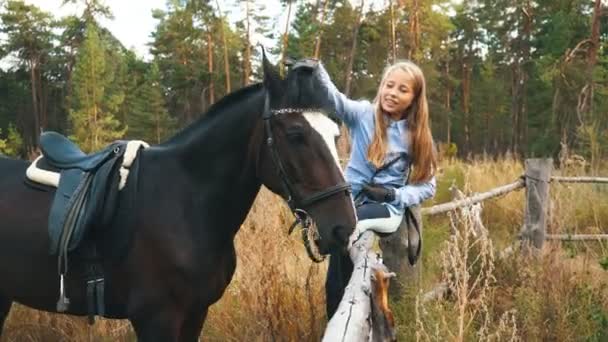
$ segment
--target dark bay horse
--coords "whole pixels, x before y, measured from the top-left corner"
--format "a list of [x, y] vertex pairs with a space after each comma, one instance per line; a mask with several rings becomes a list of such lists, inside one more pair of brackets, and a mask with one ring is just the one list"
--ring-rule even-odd
[[[302, 108], [316, 107], [314, 92], [319, 85], [315, 65], [308, 62], [294, 66], [283, 80], [264, 57], [264, 81], [229, 94], [215, 105], [200, 119], [164, 143], [139, 151], [137, 181], [129, 180], [118, 198], [118, 206], [129, 210], [119, 210], [107, 226], [95, 226], [92, 235], [100, 238], [99, 250], [105, 275], [105, 317], [130, 319], [139, 341], [197, 341], [210, 305], [219, 300], [232, 278], [236, 265], [234, 238], [250, 209], [262, 184], [285, 199], [299, 216], [309, 214], [319, 230], [318, 248], [323, 253], [346, 247], [356, 221], [353, 204], [338, 165], [317, 125], [302, 113]], [[3, 324], [13, 301], [36, 309], [55, 312], [59, 291], [57, 257], [49, 255], [47, 221], [54, 191], [40, 191], [25, 185], [24, 174], [30, 162], [0, 157], [0, 323]], [[83, 269], [73, 261], [65, 285], [71, 301], [67, 314], [86, 315], [87, 310]], [[134, 202], [126, 199], [127, 194], [136, 194]], [[123, 245], [122, 253], [115, 253], [115, 249]]]

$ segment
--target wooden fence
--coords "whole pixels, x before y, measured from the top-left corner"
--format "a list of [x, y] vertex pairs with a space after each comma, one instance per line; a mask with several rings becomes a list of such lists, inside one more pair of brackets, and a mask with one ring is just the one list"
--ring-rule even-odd
[[[598, 240], [608, 240], [608, 234], [546, 234], [548, 208], [550, 207], [550, 183], [601, 183], [608, 184], [608, 177], [574, 177], [552, 176], [553, 164], [552, 158], [546, 159], [526, 159], [525, 164], [525, 171], [521, 178], [510, 184], [498, 187], [491, 190], [462, 199], [422, 209], [422, 215], [434, 215], [465, 207], [524, 188], [526, 189], [524, 213], [524, 223], [519, 237], [525, 244], [541, 249], [546, 240], [578, 241]], [[447, 283], [440, 283], [422, 297], [423, 302], [440, 298], [447, 292]], [[507, 255], [514, 250], [510, 247], [500, 255]]]
[[[420, 273], [420, 261], [416, 267], [410, 266], [402, 255], [403, 245], [398, 243], [404, 237], [397, 234], [391, 235], [397, 243], [392, 246], [383, 246], [382, 252], [391, 271], [395, 271], [396, 275], [385, 268], [371, 249], [373, 237], [368, 230], [351, 250], [351, 257], [355, 265], [355, 270], [336, 315], [331, 318], [322, 341], [346, 340], [351, 341], [388, 341], [394, 339], [394, 328], [391, 313], [378, 307], [378, 302], [386, 302], [386, 292], [376, 291], [378, 283], [394, 276], [398, 290], [393, 288], [392, 283], [390, 290], [399, 291], [404, 287], [398, 278], [405, 278], [417, 283]], [[608, 234], [546, 234], [548, 208], [550, 204], [550, 184], [554, 182], [565, 183], [608, 183], [608, 178], [600, 177], [574, 177], [552, 176], [553, 166], [553, 159], [525, 159], [525, 172], [520, 178], [510, 183], [488, 191], [430, 207], [421, 209], [420, 215], [437, 215], [466, 207], [525, 188], [524, 222], [519, 237], [524, 244], [540, 249], [546, 240], [568, 240], [572, 241], [591, 240], [608, 240]], [[446, 283], [441, 283], [421, 297], [423, 302], [440, 298], [447, 292], [448, 287]], [[368, 270], [378, 272], [375, 276]], [[380, 298], [376, 297], [380, 292]]]
[[498, 187], [483, 193], [476, 194], [469, 197], [421, 209], [422, 215], [436, 215], [460, 208], [465, 207], [524, 188], [526, 189], [526, 198], [524, 212], [524, 222], [520, 236], [521, 240], [527, 240], [536, 248], [542, 248], [545, 240], [568, 240], [572, 241], [593, 240], [608, 240], [608, 234], [546, 234], [547, 218], [547, 211], [550, 205], [549, 191], [551, 183], [601, 183], [608, 184], [608, 177], [574, 177], [552, 176], [553, 162], [551, 158], [544, 159], [525, 159], [525, 172], [522, 177], [509, 184]]

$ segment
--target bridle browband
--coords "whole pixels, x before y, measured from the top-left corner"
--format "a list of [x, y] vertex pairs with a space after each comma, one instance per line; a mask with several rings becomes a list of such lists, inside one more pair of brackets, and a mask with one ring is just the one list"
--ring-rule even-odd
[[[266, 138], [266, 144], [269, 149], [271, 157], [280, 177], [284, 193], [287, 197], [286, 201], [295, 218], [294, 222], [290, 227], [288, 231], [290, 235], [295, 228], [299, 223], [306, 231], [311, 225], [311, 219], [309, 214], [304, 208], [337, 194], [343, 193], [350, 197], [351, 186], [344, 182], [335, 185], [304, 198], [299, 195], [293, 183], [287, 173], [279, 155], [274, 141], [274, 137], [271, 127], [271, 120], [275, 115], [294, 113], [302, 113], [311, 109], [293, 108], [286, 108], [274, 110], [270, 110], [270, 101], [268, 91], [266, 91], [263, 113], [262, 117], [263, 119]], [[307, 251], [311, 259], [316, 262], [324, 261], [324, 257], [320, 259], [312, 255], [308, 244], [306, 232], [302, 232]]]

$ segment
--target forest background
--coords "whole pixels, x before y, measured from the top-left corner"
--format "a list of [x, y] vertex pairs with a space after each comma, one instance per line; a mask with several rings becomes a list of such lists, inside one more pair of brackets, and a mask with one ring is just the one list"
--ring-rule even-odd
[[[113, 140], [135, 138], [157, 144], [201, 116], [225, 94], [260, 80], [260, 49], [251, 43], [264, 36], [276, 64], [287, 58], [314, 57], [322, 60], [340, 90], [351, 97], [373, 99], [383, 67], [397, 59], [410, 58], [423, 68], [427, 81], [433, 134], [441, 153], [436, 196], [426, 206], [450, 201], [459, 188], [466, 193], [484, 191], [521, 177], [524, 157], [554, 157], [557, 175], [606, 175], [608, 139], [608, 47], [607, 4], [600, 0], [310, 0], [280, 1], [283, 24], [269, 14], [264, 1], [167, 0], [166, 6], [151, 13], [158, 23], [152, 34], [150, 50], [145, 59], [123, 46], [101, 22], [113, 14], [102, 0], [64, 0], [84, 8], [75, 16], [59, 17], [18, 0], [0, 0], [0, 153], [25, 158], [36, 157], [39, 133], [48, 130], [62, 131], [87, 151], [98, 150]], [[475, 230], [463, 211], [424, 219], [424, 245], [419, 282], [391, 304], [396, 316], [400, 340], [451, 341], [488, 340], [607, 341], [608, 335], [608, 246], [603, 242], [574, 243], [548, 242], [536, 262], [517, 253], [503, 254], [516, 241], [523, 221], [524, 195], [520, 192], [484, 203], [481, 219], [486, 228]], [[325, 326], [323, 285], [326, 265], [310, 263], [298, 239], [284, 234], [291, 218], [282, 202], [264, 190], [236, 238], [238, 265], [235, 277], [221, 301], [212, 307], [204, 332], [207, 341], [319, 340]], [[134, 341], [129, 322], [103, 320], [90, 328], [83, 319], [40, 313], [14, 304], [2, 341]], [[552, 185], [547, 228], [548, 234], [607, 233], [608, 193], [605, 185], [557, 185]], [[447, 298], [423, 304], [423, 295], [440, 283], [453, 282]]]
[[[352, 98], [374, 98], [382, 68], [395, 59], [409, 58], [421, 65], [427, 78], [434, 137], [448, 153], [463, 156], [485, 153], [495, 156], [510, 151], [520, 156], [554, 156], [565, 145], [597, 167], [608, 144], [606, 109], [607, 76], [605, 8], [600, 0], [480, 0], [476, 1], [422, 0], [353, 1], [337, 0], [281, 1], [288, 24], [281, 28], [276, 17], [269, 18], [263, 1], [240, 1], [170, 0], [165, 7], [151, 13], [159, 22], [152, 34], [149, 61], [126, 49], [99, 21], [113, 15], [101, 0], [67, 0], [63, 2], [80, 4], [84, 9], [79, 15], [58, 18], [22, 1], [3, 0], [0, 18], [0, 56], [11, 62], [0, 73], [0, 152], [25, 157], [35, 154], [39, 132], [53, 129], [68, 134], [87, 150], [97, 149], [117, 138], [142, 138], [156, 143], [204, 114], [210, 105], [229, 92], [259, 80], [259, 49], [251, 44], [253, 36], [265, 36], [277, 44], [271, 47], [278, 64], [286, 57], [315, 57], [321, 59], [339, 88]], [[240, 18], [225, 15], [234, 6], [239, 6]]]

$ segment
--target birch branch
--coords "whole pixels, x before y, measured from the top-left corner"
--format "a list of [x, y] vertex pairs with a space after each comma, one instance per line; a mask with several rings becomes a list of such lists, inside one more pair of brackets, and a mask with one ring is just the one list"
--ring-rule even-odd
[[608, 177], [568, 177], [556, 176], [552, 176], [551, 179], [552, 182], [574, 183], [608, 183]]
[[462, 199], [437, 205], [427, 208], [423, 208], [421, 211], [423, 215], [434, 215], [447, 212], [465, 206], [470, 206], [488, 199], [500, 196], [519, 189], [525, 187], [525, 182], [522, 178], [510, 184], [496, 188], [487, 192], [481, 193]]
[[608, 240], [608, 234], [547, 234], [545, 238], [548, 240], [577, 241], [593, 241]]
[[338, 341], [360, 342], [377, 341], [391, 341], [395, 340], [394, 320], [387, 301], [388, 280], [395, 275], [390, 273], [382, 263], [381, 258], [372, 249], [377, 238], [373, 231], [366, 231], [353, 245], [349, 252], [354, 265], [353, 272], [337, 310], [329, 322], [322, 340], [329, 342]]

